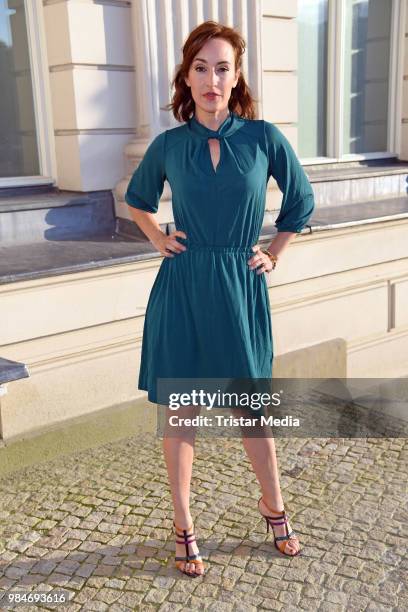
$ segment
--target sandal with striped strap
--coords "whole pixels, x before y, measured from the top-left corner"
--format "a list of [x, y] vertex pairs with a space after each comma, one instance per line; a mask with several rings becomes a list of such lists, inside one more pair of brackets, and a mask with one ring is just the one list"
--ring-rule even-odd
[[[288, 522], [289, 518], [284, 509], [278, 511], [268, 507], [261, 497], [258, 502], [258, 508], [261, 515], [265, 518], [267, 526], [267, 531], [269, 534], [269, 526], [271, 526], [274, 534], [274, 544], [278, 551], [284, 555], [293, 557], [299, 555], [302, 549], [297, 550], [295, 553], [289, 553], [285, 552], [288, 540], [299, 540], [293, 530], [289, 533], [288, 526]], [[274, 526], [285, 525], [286, 536], [275, 537]], [[259, 504], [261, 500], [270, 513], [274, 513], [276, 516], [271, 516], [265, 515], [260, 511]]]
[[[176, 543], [185, 545], [186, 552], [186, 556], [176, 556], [175, 561], [176, 567], [183, 573], [191, 577], [196, 577], [204, 575], [204, 572], [200, 573], [188, 571], [185, 568], [188, 563], [193, 563], [197, 567], [204, 569], [204, 564], [200, 555], [201, 554], [189, 554], [189, 545], [196, 540], [194, 531], [189, 534], [186, 533], [193, 528], [193, 522], [190, 527], [186, 529], [182, 529], [178, 528], [173, 520], [173, 524], [175, 528], [176, 536], [184, 539], [180, 540], [176, 540]], [[178, 534], [177, 530], [183, 532]]]

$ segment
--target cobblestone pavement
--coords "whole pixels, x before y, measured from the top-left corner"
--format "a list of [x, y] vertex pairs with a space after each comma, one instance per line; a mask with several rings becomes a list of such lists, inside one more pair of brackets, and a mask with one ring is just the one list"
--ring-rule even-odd
[[[267, 610], [372, 611], [408, 609], [407, 561], [407, 439], [276, 439], [284, 501], [303, 548], [303, 556], [290, 559], [278, 554], [257, 510], [259, 488], [239, 438], [197, 438], [192, 487], [192, 510], [201, 554], [208, 560], [206, 577], [193, 579], [179, 573], [174, 566], [174, 538], [172, 532], [172, 509], [160, 439], [153, 435], [131, 438], [23, 470], [0, 480], [0, 586], [1, 590], [42, 591], [63, 588], [72, 592], [71, 600], [61, 609], [106, 611], [149, 610]], [[21, 610], [56, 609], [50, 605], [25, 605]]]

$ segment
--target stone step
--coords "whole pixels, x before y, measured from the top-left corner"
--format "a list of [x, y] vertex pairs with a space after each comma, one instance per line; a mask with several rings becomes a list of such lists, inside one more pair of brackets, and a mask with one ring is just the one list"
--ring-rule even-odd
[[25, 194], [21, 195], [0, 196], [0, 239], [2, 246], [19, 244], [41, 240], [63, 240], [75, 236], [113, 232], [115, 227], [115, 214], [113, 197], [111, 191], [84, 192], [54, 191], [50, 192]]
[[408, 196], [387, 198], [338, 205], [330, 207], [316, 207], [308, 223], [312, 232], [351, 226], [399, 219], [408, 218]]
[[[124, 225], [119, 225], [113, 214], [113, 207], [106, 198], [98, 202], [87, 194], [79, 209], [74, 203], [59, 207], [14, 211], [10, 213], [0, 213], [0, 235], [3, 231], [0, 243], [0, 284], [75, 272], [159, 257], [160, 255], [135, 224], [129, 221]], [[356, 225], [408, 218], [408, 196], [403, 196], [323, 207], [317, 206], [302, 234]], [[276, 233], [275, 221], [279, 211], [266, 211], [258, 243], [268, 242]], [[10, 215], [14, 215], [15, 225], [9, 224], [9, 235], [17, 236], [4, 241], [4, 220]], [[168, 235], [176, 229], [174, 222], [161, 226]], [[34, 212], [39, 214], [35, 233], [32, 226]], [[17, 216], [31, 213], [26, 219]], [[49, 227], [52, 216], [53, 227]]]
[[115, 234], [99, 234], [78, 236], [63, 239], [47, 240], [16, 244], [0, 245], [0, 285], [15, 282], [98, 269], [108, 266], [134, 262], [140, 259], [148, 259], [160, 255], [146, 238], [142, 242], [138, 242], [133, 238], [120, 236]]
[[305, 171], [312, 185], [316, 204], [319, 208], [350, 203], [363, 202], [370, 200], [382, 200], [386, 198], [399, 198], [408, 194], [408, 163], [397, 160], [365, 160], [361, 162], [355, 162], [304, 166]]

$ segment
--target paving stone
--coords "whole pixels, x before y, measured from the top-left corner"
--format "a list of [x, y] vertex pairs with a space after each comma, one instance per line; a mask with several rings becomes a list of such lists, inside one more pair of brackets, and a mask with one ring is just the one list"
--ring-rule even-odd
[[88, 585], [99, 589], [103, 587], [107, 581], [109, 579], [108, 578], [101, 576], [93, 576], [88, 579], [87, 584]]
[[85, 564], [80, 565], [75, 572], [75, 576], [76, 575], [86, 578], [92, 575], [96, 569], [97, 565], [95, 564], [83, 563]]
[[283, 609], [283, 604], [273, 599], [268, 598], [263, 601], [260, 607], [260, 609], [273, 610], [279, 611]]
[[406, 519], [401, 511], [406, 501], [406, 466], [408, 447], [406, 439], [330, 440], [278, 439], [276, 443], [281, 461], [281, 486], [294, 531], [300, 535], [304, 556], [291, 559], [278, 554], [255, 505], [260, 491], [240, 440], [197, 439], [191, 499], [200, 550], [207, 560], [205, 577], [192, 579], [182, 575], [174, 566], [173, 512], [159, 437], [146, 435], [133, 437], [35, 466], [0, 480], [0, 589], [18, 588], [28, 590], [69, 588], [74, 596], [66, 610], [162, 611], [194, 609], [252, 612], [260, 609], [293, 612], [300, 610], [352, 612], [408, 609], [406, 579], [408, 556], [404, 543]]
[[31, 546], [31, 542], [26, 540], [12, 540], [8, 542], [8, 549], [12, 551], [20, 552], [20, 553], [24, 552]]
[[71, 603], [69, 604], [64, 605], [64, 611], [69, 612], [78, 612], [80, 609], [81, 611], [81, 606], [79, 604]]
[[109, 610], [109, 605], [103, 602], [94, 600], [91, 602], [89, 602], [83, 605], [82, 610], [88, 610], [98, 612], [104, 612], [108, 610]]
[[92, 587], [86, 586], [77, 594], [76, 594], [74, 599], [75, 603], [79, 603], [80, 604], [85, 603], [94, 598], [98, 592], [98, 589]]
[[278, 597], [280, 602], [287, 604], [297, 604], [300, 600], [300, 596], [298, 593], [286, 591], [280, 591], [279, 595]]
[[109, 612], [134, 612], [135, 608], [130, 607], [123, 605], [125, 604], [118, 603], [114, 603], [109, 606]]
[[393, 609], [399, 610], [399, 608], [392, 608], [388, 605], [382, 605], [376, 602], [370, 602], [366, 608], [366, 612], [389, 612], [390, 610], [391, 609], [395, 610]]
[[343, 593], [336, 591], [327, 591], [325, 594], [325, 599], [329, 602], [334, 604], [338, 604], [344, 606], [346, 606], [349, 599], [349, 597], [344, 593]]
[[147, 603], [153, 603], [155, 604], [162, 603], [168, 594], [170, 590], [151, 587], [150, 588], [147, 593], [144, 597], [143, 601]]
[[72, 576], [69, 581], [69, 587], [74, 591], [80, 591], [86, 583], [86, 579], [79, 576]]
[[176, 591], [171, 591], [168, 596], [167, 599], [168, 602], [177, 604], [178, 603], [185, 605], [187, 605], [189, 601], [190, 597], [190, 595], [182, 592]]
[[114, 602], [118, 599], [119, 599], [121, 595], [120, 591], [114, 589], [110, 589], [105, 586], [101, 589], [100, 589], [95, 597], [95, 599], [99, 601], [103, 601], [105, 603], [110, 604]]
[[204, 606], [206, 602], [207, 604], [204, 608], [210, 612], [230, 612], [235, 609], [234, 608], [233, 604], [225, 602], [217, 601], [209, 601], [207, 597], [202, 599]]
[[152, 582], [152, 586], [159, 588], [169, 589], [175, 585], [176, 581], [174, 578], [167, 576], [157, 576]]
[[110, 565], [117, 566], [121, 564], [122, 560], [120, 557], [104, 556], [103, 559], [103, 563], [106, 565]]
[[337, 604], [325, 602], [322, 602], [319, 608], [319, 612], [321, 611], [326, 612], [345, 612], [343, 606]]
[[11, 566], [5, 569], [4, 574], [8, 579], [18, 579], [25, 575], [25, 570], [21, 568]]
[[350, 597], [347, 607], [347, 612], [349, 611], [354, 612], [361, 612], [366, 610], [370, 602], [371, 601], [367, 598], [357, 595], [353, 595], [353, 597]]
[[220, 591], [220, 588], [216, 585], [208, 583], [202, 582], [200, 579], [194, 579], [198, 582], [200, 580], [200, 581], [197, 585], [196, 589], [194, 591], [194, 595], [199, 597], [200, 596], [208, 598], [209, 597], [216, 600], [217, 599], [217, 595]]
[[104, 586], [107, 588], [110, 588], [122, 590], [127, 582], [124, 580], [120, 580], [115, 578], [110, 580], [106, 581]]
[[115, 567], [116, 566], [99, 564], [96, 568], [94, 574], [98, 576], [108, 576], [108, 577], [112, 576], [114, 572]]
[[15, 584], [16, 580], [14, 579], [4, 577], [0, 579], [0, 589], [3, 590], [9, 590]]
[[69, 575], [73, 575], [80, 566], [80, 563], [73, 560], [69, 560], [65, 559], [64, 561], [59, 564], [56, 568], [56, 572]]
[[[314, 612], [319, 609], [320, 601], [319, 599], [316, 599], [308, 597], [302, 597], [302, 598], [299, 602], [298, 607], [303, 610], [313, 611]], [[287, 609], [285, 606], [285, 610]]]

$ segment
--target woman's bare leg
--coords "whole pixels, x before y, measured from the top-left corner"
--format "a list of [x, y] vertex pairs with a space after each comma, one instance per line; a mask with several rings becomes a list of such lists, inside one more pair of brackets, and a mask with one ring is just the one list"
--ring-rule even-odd
[[[268, 426], [260, 427], [260, 437], [249, 436], [245, 436], [244, 428], [242, 428], [242, 439], [245, 450], [254, 470], [262, 492], [262, 501], [259, 503], [261, 514], [274, 516], [268, 511], [268, 507], [280, 511], [284, 506], [281, 492], [276, 453], [275, 442], [270, 429]], [[295, 554], [300, 547], [298, 539], [291, 539], [286, 543], [285, 552], [288, 554]], [[274, 526], [274, 532], [277, 537], [286, 535], [285, 525]], [[291, 528], [289, 523], [287, 525], [290, 534]]]
[[[200, 407], [188, 406], [174, 410], [166, 409], [166, 423], [163, 440], [163, 449], [168, 475], [174, 509], [174, 521], [179, 529], [188, 529], [193, 522], [190, 512], [190, 488], [193, 462], [196, 427], [191, 426], [179, 427], [170, 426], [168, 420], [169, 416], [181, 418], [192, 418], [200, 414]], [[184, 570], [200, 574], [204, 571], [198, 566], [192, 563], [186, 563]], [[186, 552], [184, 544], [176, 544], [176, 556], [184, 556]], [[189, 554], [198, 554], [199, 550], [196, 541], [189, 546]]]

